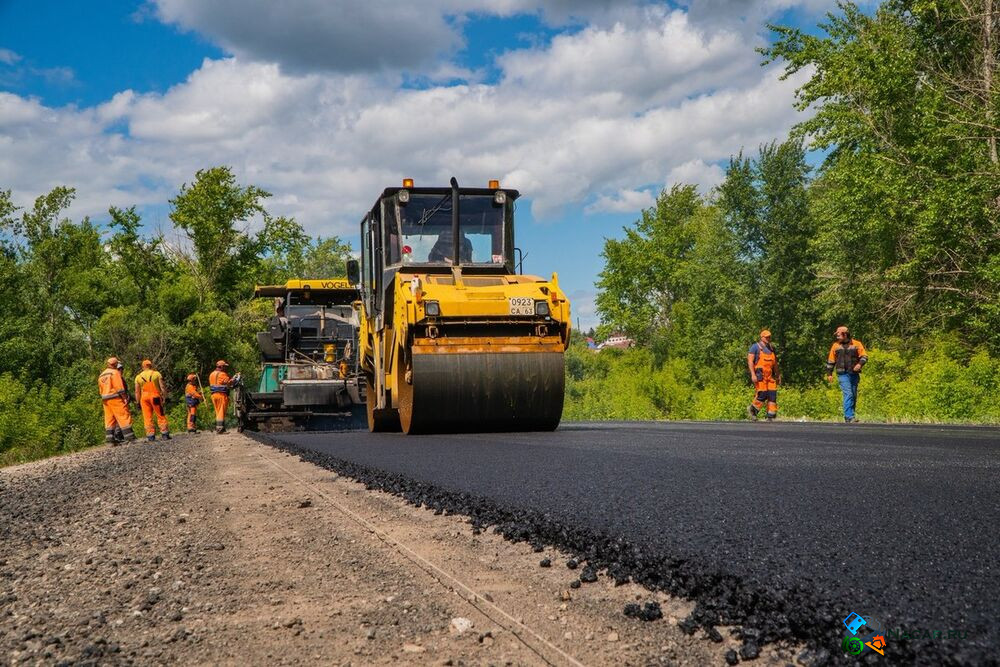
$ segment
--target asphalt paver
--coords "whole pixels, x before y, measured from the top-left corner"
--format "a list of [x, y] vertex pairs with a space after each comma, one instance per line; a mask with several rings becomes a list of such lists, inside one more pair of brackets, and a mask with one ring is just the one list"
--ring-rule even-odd
[[794, 639], [810, 646], [802, 661], [838, 663], [879, 658], [868, 646], [858, 658], [846, 656], [840, 642], [851, 633], [842, 622], [853, 612], [870, 621], [857, 632], [864, 639], [879, 633], [886, 638], [885, 658], [920, 664], [996, 664], [1000, 647], [1000, 429], [965, 427], [778, 423], [598, 423], [562, 425], [556, 432], [409, 436], [360, 432], [270, 434], [272, 442], [316, 462], [438, 510], [468, 514], [477, 526], [492, 525], [511, 539], [556, 543], [619, 581], [629, 577], [647, 586], [691, 598], [698, 603], [686, 628], [713, 636], [715, 626], [741, 626], [744, 658], [752, 656], [760, 643]]

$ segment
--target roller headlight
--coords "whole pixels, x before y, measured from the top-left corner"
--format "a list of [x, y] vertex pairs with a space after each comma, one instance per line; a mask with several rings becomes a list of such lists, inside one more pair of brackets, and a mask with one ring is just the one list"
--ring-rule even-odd
[[397, 196], [399, 202], [403, 204], [408, 203], [410, 198], [410, 194], [409, 190], [403, 189], [398, 191]]
[[440, 309], [439, 302], [435, 301], [425, 301], [424, 306], [424, 311], [426, 316], [435, 317], [440, 315]]
[[550, 310], [549, 305], [547, 301], [535, 301], [535, 314], [538, 316], [542, 316], [546, 317], [550, 315]]
[[506, 193], [503, 191], [496, 191], [494, 194], [494, 200], [495, 204], [499, 205], [503, 205], [506, 201]]

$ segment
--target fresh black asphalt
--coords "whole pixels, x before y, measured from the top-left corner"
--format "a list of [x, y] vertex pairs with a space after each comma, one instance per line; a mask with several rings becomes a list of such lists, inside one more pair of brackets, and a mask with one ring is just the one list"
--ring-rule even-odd
[[[588, 423], [562, 425], [556, 432], [409, 436], [360, 432], [288, 433], [266, 437], [312, 461], [436, 509], [470, 515], [476, 525], [492, 525], [510, 538], [560, 545], [610, 573], [696, 600], [697, 608], [681, 627], [717, 636], [714, 625], [742, 625], [744, 656], [753, 657], [758, 643], [793, 639], [809, 646], [802, 659], [812, 662], [884, 661], [929, 664], [996, 664], [1000, 645], [1000, 430], [950, 427], [776, 423]], [[883, 659], [869, 650], [849, 660], [839, 648], [846, 631], [841, 621], [852, 612], [875, 619], [889, 642]], [[566, 570], [567, 582], [580, 574]]]

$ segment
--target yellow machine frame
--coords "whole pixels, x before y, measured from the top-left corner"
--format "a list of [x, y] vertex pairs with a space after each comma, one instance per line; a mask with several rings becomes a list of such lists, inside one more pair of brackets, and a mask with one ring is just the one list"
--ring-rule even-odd
[[[393, 430], [400, 427], [407, 432], [451, 430], [518, 430], [555, 428], [561, 415], [563, 396], [563, 355], [570, 338], [570, 304], [554, 272], [550, 280], [514, 273], [512, 256], [501, 271], [482, 272], [456, 262], [451, 267], [379, 266], [382, 247], [378, 211], [385, 201], [415, 193], [446, 194], [443, 188], [411, 188], [387, 188], [361, 226], [370, 234], [363, 240], [363, 261], [367, 261], [366, 280], [362, 282], [359, 341], [362, 369], [368, 381], [368, 426], [373, 430]], [[502, 192], [509, 203], [518, 198], [517, 190], [459, 189], [457, 195]], [[384, 295], [382, 312], [375, 307], [375, 295]]]

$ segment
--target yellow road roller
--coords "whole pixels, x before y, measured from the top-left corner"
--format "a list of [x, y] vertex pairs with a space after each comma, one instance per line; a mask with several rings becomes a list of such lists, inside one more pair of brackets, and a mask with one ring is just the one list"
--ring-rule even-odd
[[361, 261], [348, 262], [349, 280], [360, 285], [359, 360], [367, 385], [366, 408], [369, 430], [417, 433], [554, 430], [560, 422], [564, 397], [564, 353], [570, 339], [570, 305], [553, 272], [551, 279], [522, 274], [515, 268], [514, 213], [518, 192], [491, 180], [486, 188], [461, 188], [453, 177], [449, 187], [416, 187], [411, 179], [404, 179], [402, 187], [387, 187], [361, 221]]

